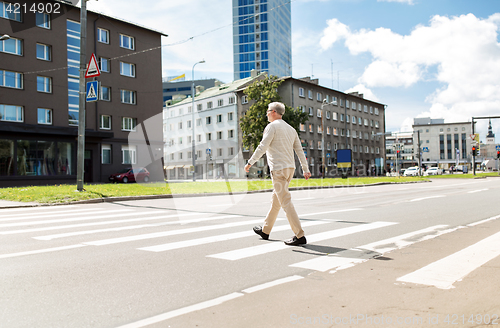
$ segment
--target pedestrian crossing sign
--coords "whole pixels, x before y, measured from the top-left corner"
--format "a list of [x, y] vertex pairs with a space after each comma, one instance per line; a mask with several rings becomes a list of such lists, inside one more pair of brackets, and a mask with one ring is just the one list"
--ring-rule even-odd
[[98, 81], [89, 81], [91, 82], [87, 82], [86, 93], [86, 101], [89, 102], [94, 102], [98, 100], [98, 89], [99, 91], [98, 85]]

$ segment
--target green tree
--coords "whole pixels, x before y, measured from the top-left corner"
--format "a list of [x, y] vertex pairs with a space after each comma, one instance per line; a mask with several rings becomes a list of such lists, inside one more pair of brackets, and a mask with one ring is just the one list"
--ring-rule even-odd
[[[254, 81], [251, 85], [247, 87], [244, 91], [248, 98], [255, 101], [250, 107], [248, 111], [240, 118], [240, 127], [242, 131], [243, 138], [242, 143], [245, 148], [251, 148], [255, 151], [263, 137], [263, 132], [268, 123], [266, 113], [269, 103], [282, 100], [277, 90], [284, 80], [280, 80], [275, 76], [270, 76], [263, 79]], [[286, 110], [282, 119], [295, 128], [298, 134], [300, 125], [308, 120], [308, 114], [303, 112], [298, 108], [293, 108], [285, 104]]]

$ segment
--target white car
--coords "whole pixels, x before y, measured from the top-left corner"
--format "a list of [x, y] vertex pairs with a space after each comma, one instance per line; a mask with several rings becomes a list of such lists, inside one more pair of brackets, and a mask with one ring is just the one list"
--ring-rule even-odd
[[415, 167], [411, 167], [405, 170], [403, 176], [418, 176], [419, 174], [419, 169], [416, 165]]
[[443, 170], [437, 167], [432, 167], [427, 170], [426, 170], [424, 174], [425, 176], [434, 175], [441, 175]]

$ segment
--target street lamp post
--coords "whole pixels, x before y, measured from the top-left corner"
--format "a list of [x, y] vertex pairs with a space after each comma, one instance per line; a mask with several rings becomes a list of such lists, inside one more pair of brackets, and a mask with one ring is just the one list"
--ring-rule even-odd
[[323, 99], [323, 102], [321, 106], [321, 120], [322, 140], [322, 177], [323, 179], [326, 175], [326, 171], [327, 169], [326, 165], [325, 148], [325, 134], [324, 123], [325, 117], [323, 109], [325, 105], [331, 104], [332, 103], [328, 103], [326, 99]]
[[87, 29], [87, 15], [86, 2], [89, 0], [84, 0], [81, 2], [80, 17], [80, 59], [79, 82], [79, 108], [78, 131], [77, 165], [77, 190], [80, 192], [84, 190], [83, 186], [84, 180], [84, 160], [85, 138], [85, 120], [86, 90], [85, 83], [86, 61], [86, 51]]
[[2, 41], [10, 39], [10, 36], [6, 34], [4, 36], [3, 34], [0, 38], [0, 41]]
[[192, 156], [193, 176], [193, 182], [197, 181], [196, 180], [196, 170], [195, 161], [196, 157], [195, 150], [195, 110], [194, 104], [195, 92], [194, 71], [194, 67], [198, 64], [201, 63], [205, 63], [205, 59], [194, 64], [192, 70], [192, 110], [191, 108], [192, 114], [192, 123], [191, 121], [192, 129]]

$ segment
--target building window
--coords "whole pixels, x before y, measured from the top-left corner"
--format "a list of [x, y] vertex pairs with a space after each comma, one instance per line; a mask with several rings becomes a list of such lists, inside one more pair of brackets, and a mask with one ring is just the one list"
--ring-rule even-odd
[[207, 133], [206, 136], [206, 141], [211, 141], [212, 139], [212, 134], [211, 133]]
[[98, 37], [97, 35], [98, 42], [102, 43], [109, 44], [109, 31], [105, 29], [99, 28], [98, 29]]
[[224, 105], [224, 103], [223, 99], [219, 99], [218, 102], [218, 107], [220, 107]]
[[314, 129], [312, 124], [309, 124], [309, 132], [312, 133], [314, 132]]
[[299, 97], [305, 98], [305, 93], [304, 88], [299, 87]]
[[326, 119], [330, 119], [330, 112], [328, 111], [326, 111]]
[[181, 130], [183, 129], [183, 122], [181, 121], [182, 122], [178, 122], [178, 129]]
[[198, 104], [197, 107], [197, 111], [201, 111], [203, 108], [202, 109], [202, 104]]
[[130, 104], [135, 105], [136, 103], [136, 93], [135, 91], [125, 90], [120, 90], [121, 94], [121, 102], [125, 104]]
[[23, 122], [23, 107], [21, 106], [8, 105], [0, 104], [0, 121], [2, 121]]
[[41, 60], [50, 61], [51, 59], [51, 46], [43, 44], [37, 43], [36, 48], [36, 58]]
[[136, 146], [124, 145], [122, 145], [122, 164], [136, 164]]
[[348, 100], [346, 100], [346, 108], [350, 108], [350, 101]]
[[52, 109], [38, 108], [37, 111], [37, 120], [38, 124], [52, 125]]
[[207, 116], [206, 119], [206, 125], [210, 125], [211, 123], [211, 116]]
[[229, 112], [228, 115], [228, 121], [233, 121], [234, 113], [233, 112]]
[[322, 114], [321, 109], [317, 109], [317, 117], [320, 118], [322, 117]]
[[4, 70], [0, 70], [0, 86], [3, 87], [22, 89], [23, 87], [23, 74], [21, 73], [10, 71]]
[[229, 97], [229, 104], [234, 104], [235, 102], [235, 97]]
[[248, 96], [244, 95], [246, 96], [242, 96], [242, 104], [247, 104], [248, 102]]
[[222, 140], [223, 138], [223, 136], [222, 131], [217, 131], [217, 140]]
[[36, 26], [43, 28], [50, 29], [50, 15], [45, 13], [39, 12], [37, 10], [36, 15]]
[[100, 57], [99, 61], [100, 71], [103, 72], [110, 73], [110, 69], [111, 67], [110, 63], [110, 59], [102, 57]]
[[322, 101], [322, 94], [318, 92], [317, 95], [317, 101]]
[[230, 139], [234, 138], [234, 130], [228, 130], [228, 138]]
[[[352, 104], [352, 109], [355, 110], [356, 110], [356, 102], [352, 102], [351, 106]], [[361, 108], [361, 105], [360, 106]]]
[[338, 119], [338, 113], [336, 112], [332, 112], [332, 120], [333, 120], [337, 121]]
[[211, 109], [213, 107], [213, 103], [214, 102], [210, 101], [208, 102], [207, 103], [207, 109]]
[[313, 116], [313, 108], [311, 107], [309, 107], [309, 116]]
[[111, 145], [107, 145], [103, 144], [101, 148], [101, 163], [104, 164], [111, 164]]
[[111, 116], [109, 115], [101, 115], [100, 124], [100, 129], [107, 130], [111, 130]]
[[111, 87], [103, 86], [101, 86], [101, 88], [100, 99], [106, 101], [111, 101]]
[[308, 90], [308, 97], [309, 99], [313, 99], [313, 95], [312, 90]]
[[338, 104], [337, 101], [337, 97], [332, 97], [332, 103], [333, 105], [337, 105]]
[[135, 48], [135, 40], [133, 37], [121, 34], [120, 35], [120, 47], [132, 50], [136, 49]]
[[137, 120], [136, 118], [124, 117], [122, 119], [122, 128], [121, 126], [122, 131], [134, 131], [136, 130]]
[[222, 157], [223, 155], [223, 149], [222, 148], [218, 148], [217, 151], [217, 155], [218, 157]]
[[222, 123], [222, 114], [218, 114], [216, 117], [217, 123]]
[[8, 53], [18, 55], [23, 55], [22, 46], [22, 41], [11, 37], [10, 39], [6, 40], [0, 41], [0, 52]]
[[52, 93], [52, 78], [50, 77], [37, 76], [37, 91], [40, 92], [48, 93]]
[[134, 64], [122, 62], [120, 62], [120, 73], [121, 75], [131, 77], [135, 77], [135, 71], [136, 65]]
[[21, 22], [21, 11], [20, 7], [16, 7], [15, 4], [10, 3], [1, 1], [0, 4], [0, 17], [7, 19], [14, 20], [20, 22]]
[[301, 132], [305, 132], [307, 130], [305, 128], [305, 124], [301, 123], [300, 124], [300, 130]]

